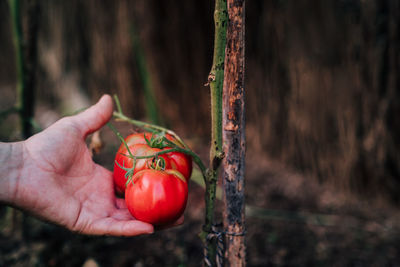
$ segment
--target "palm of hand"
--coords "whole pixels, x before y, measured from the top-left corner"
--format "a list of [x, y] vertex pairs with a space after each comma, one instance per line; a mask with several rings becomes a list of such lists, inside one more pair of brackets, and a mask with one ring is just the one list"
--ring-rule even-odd
[[[62, 119], [43, 132], [27, 140], [24, 145], [24, 161], [28, 166], [29, 173], [21, 174], [18, 193], [19, 197], [22, 201], [21, 206], [42, 217], [67, 227], [72, 230], [88, 234], [133, 235], [153, 232], [153, 226], [149, 224], [135, 220], [127, 210], [124, 200], [115, 198], [114, 194], [112, 176], [111, 172], [93, 162], [85, 142], [86, 135], [100, 127], [111, 117], [111, 99], [103, 100], [82, 114], [76, 116]], [[104, 115], [98, 112], [106, 109], [99, 109], [98, 106], [109, 104], [109, 113]]]

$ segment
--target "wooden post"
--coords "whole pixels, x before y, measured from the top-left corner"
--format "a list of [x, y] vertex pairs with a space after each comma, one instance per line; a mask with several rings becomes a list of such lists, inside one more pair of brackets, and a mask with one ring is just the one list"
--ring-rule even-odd
[[225, 194], [224, 195], [224, 219], [225, 239], [226, 243], [225, 248], [225, 266], [246, 266], [245, 235], [245, 213], [244, 190], [245, 156], [245, 123], [244, 100], [244, 70], [245, 63], [244, 59], [245, 45], [245, 0], [227, 0], [229, 20], [227, 31], [227, 43], [225, 57], [224, 86], [223, 89], [223, 149], [225, 156], [223, 163], [223, 172], [222, 176]]

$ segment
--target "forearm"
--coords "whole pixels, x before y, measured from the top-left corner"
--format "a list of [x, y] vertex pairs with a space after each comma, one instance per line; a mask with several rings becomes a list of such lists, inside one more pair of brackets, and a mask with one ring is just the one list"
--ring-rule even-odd
[[4, 143], [0, 142], [0, 201], [9, 204], [14, 204], [15, 197], [17, 192], [20, 175], [24, 164], [23, 161], [23, 142], [8, 143]]

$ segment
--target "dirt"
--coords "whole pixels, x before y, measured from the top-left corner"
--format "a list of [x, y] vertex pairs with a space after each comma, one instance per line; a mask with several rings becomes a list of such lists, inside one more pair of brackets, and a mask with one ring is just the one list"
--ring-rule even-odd
[[[252, 158], [248, 155], [246, 172], [247, 230], [246, 240], [248, 266], [400, 266], [400, 256], [399, 213], [397, 209], [377, 200], [361, 200], [336, 191], [328, 185], [321, 186], [312, 179], [262, 157]], [[9, 207], [2, 206], [0, 216], [0, 266], [83, 266], [87, 267], [106, 266], [201, 266], [203, 255], [202, 243], [198, 237], [203, 221], [204, 205], [203, 201], [204, 189], [195, 182], [189, 182], [190, 195], [185, 215], [185, 222], [182, 226], [157, 232], [151, 235], [128, 238], [83, 236], [38, 220], [20, 212], [13, 218]], [[113, 153], [118, 145], [116, 141], [109, 141], [95, 160], [111, 169]], [[105, 131], [102, 136], [107, 140], [114, 140], [109, 132]], [[195, 150], [204, 147], [193, 142]], [[218, 221], [222, 204], [218, 202]], [[202, 156], [206, 157], [206, 151], [200, 151]]]

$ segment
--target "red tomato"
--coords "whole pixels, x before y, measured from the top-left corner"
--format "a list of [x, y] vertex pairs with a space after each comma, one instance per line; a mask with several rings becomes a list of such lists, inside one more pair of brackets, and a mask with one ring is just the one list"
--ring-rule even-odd
[[126, 189], [125, 196], [127, 207], [133, 217], [141, 221], [147, 222], [157, 226], [169, 224], [177, 220], [183, 213], [186, 206], [188, 194], [188, 188], [186, 179], [176, 170], [169, 169], [164, 171], [160, 170], [147, 169], [139, 172], [134, 175], [131, 183], [129, 183]]
[[[113, 174], [116, 191], [120, 194], [124, 194], [126, 187], [126, 171], [117, 165], [127, 168], [132, 168], [134, 160], [124, 155], [129, 155], [129, 154], [124, 144], [122, 144], [117, 152], [114, 163], [114, 174]], [[152, 155], [160, 151], [169, 149], [172, 147], [158, 148], [153, 148], [148, 145], [144, 137], [146, 134], [146, 139], [151, 140], [152, 134], [150, 133], [138, 133], [129, 135], [125, 140], [133, 156], [145, 156]], [[192, 160], [190, 156], [179, 152], [171, 152], [166, 154], [160, 155], [165, 161], [165, 169], [177, 169], [188, 181], [192, 172]], [[147, 169], [150, 167], [152, 159], [140, 159], [136, 161], [136, 166], [134, 170], [134, 174], [141, 170]], [[183, 147], [173, 136], [166, 134], [165, 137], [177, 145]]]

